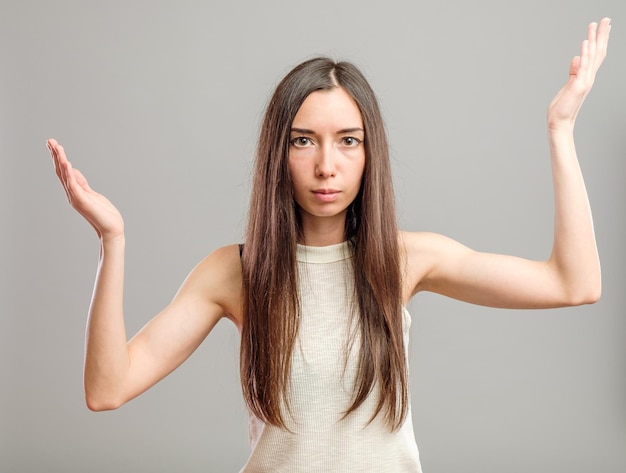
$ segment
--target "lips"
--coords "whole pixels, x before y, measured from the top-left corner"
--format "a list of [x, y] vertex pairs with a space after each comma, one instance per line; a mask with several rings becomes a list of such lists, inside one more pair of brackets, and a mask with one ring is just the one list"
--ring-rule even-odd
[[337, 199], [341, 191], [334, 189], [316, 189], [312, 191], [312, 192], [315, 197], [319, 200], [323, 202], [331, 202]]

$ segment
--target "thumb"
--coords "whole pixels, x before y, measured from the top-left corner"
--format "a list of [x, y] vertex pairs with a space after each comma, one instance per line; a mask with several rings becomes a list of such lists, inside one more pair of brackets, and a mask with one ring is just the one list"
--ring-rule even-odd
[[576, 76], [580, 67], [580, 63], [581, 59], [580, 56], [574, 56], [570, 64], [569, 75], [572, 76]]
[[92, 190], [89, 185], [87, 180], [84, 176], [78, 169], [74, 168], [73, 167], [73, 171], [77, 184], [82, 188], [89, 191], [93, 191]]

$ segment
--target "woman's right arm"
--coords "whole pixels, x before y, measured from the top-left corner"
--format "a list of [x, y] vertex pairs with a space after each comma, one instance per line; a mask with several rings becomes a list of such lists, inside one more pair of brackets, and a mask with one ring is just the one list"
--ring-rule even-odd
[[87, 323], [84, 382], [87, 406], [93, 410], [114, 409], [140, 394], [179, 366], [198, 346], [222, 317], [227, 316], [237, 324], [240, 312], [241, 274], [238, 247], [234, 245], [222, 248], [205, 258], [189, 275], [170, 304], [146, 325], [140, 332], [127, 342], [123, 311], [124, 267], [124, 224], [120, 213], [105, 197], [93, 191], [81, 173], [72, 167], [60, 145], [54, 140], [49, 140], [48, 145], [54, 161], [56, 171], [70, 203], [94, 228], [100, 240], [100, 255], [95, 285]]

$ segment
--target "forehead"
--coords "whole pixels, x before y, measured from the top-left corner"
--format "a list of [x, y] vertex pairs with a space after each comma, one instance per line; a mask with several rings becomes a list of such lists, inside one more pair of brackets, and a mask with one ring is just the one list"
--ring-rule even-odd
[[332, 89], [316, 91], [309, 94], [302, 104], [294, 118], [292, 126], [295, 128], [304, 128], [316, 131], [330, 131], [351, 128], [363, 128], [363, 123], [361, 113], [354, 99], [341, 87], [336, 87]]

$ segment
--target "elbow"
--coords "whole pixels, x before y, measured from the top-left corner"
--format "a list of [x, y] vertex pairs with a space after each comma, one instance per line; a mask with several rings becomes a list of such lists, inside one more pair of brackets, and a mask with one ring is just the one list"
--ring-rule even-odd
[[117, 409], [125, 403], [117, 399], [112, 396], [107, 396], [99, 395], [92, 393], [87, 389], [85, 392], [85, 401], [88, 409], [93, 412], [97, 412], [108, 411]]
[[86, 404], [89, 410], [93, 412], [101, 412], [105, 411], [114, 410], [120, 407], [110, 403], [95, 401], [90, 399], [86, 399]]
[[91, 411], [98, 412], [116, 410], [124, 404], [130, 399], [127, 393], [125, 384], [116, 377], [102, 375], [86, 368], [84, 372], [83, 383], [84, 397], [87, 408]]
[[584, 305], [593, 304], [599, 301], [601, 295], [599, 291], [595, 292], [591, 292], [584, 294], [580, 294], [575, 297], [571, 298], [566, 304], [566, 306], [577, 306]]
[[586, 304], [593, 304], [599, 301], [601, 297], [601, 286], [599, 283], [597, 286], [593, 288], [587, 293], [585, 298], [583, 302], [581, 303]]
[[602, 281], [601, 274], [599, 266], [596, 272], [595, 271], [593, 276], [587, 286], [585, 293], [584, 292], [585, 297], [583, 303], [586, 304], [593, 304], [599, 301], [601, 297], [602, 291]]
[[98, 400], [93, 399], [89, 398], [86, 398], [86, 404], [89, 410], [93, 412], [100, 412], [114, 410], [120, 407], [121, 405], [120, 403], [116, 403], [108, 401]]
[[591, 283], [584, 287], [576, 291], [572, 292], [569, 296], [567, 300], [567, 305], [572, 306], [576, 306], [589, 304], [593, 304], [599, 301], [601, 297], [602, 290], [600, 280], [598, 280], [597, 283]]
[[596, 266], [579, 268], [575, 270], [557, 271], [555, 280], [556, 284], [554, 288], [555, 289], [556, 303], [556, 307], [578, 306], [582, 305], [593, 304], [599, 301], [602, 293], [602, 280], [600, 266]]

